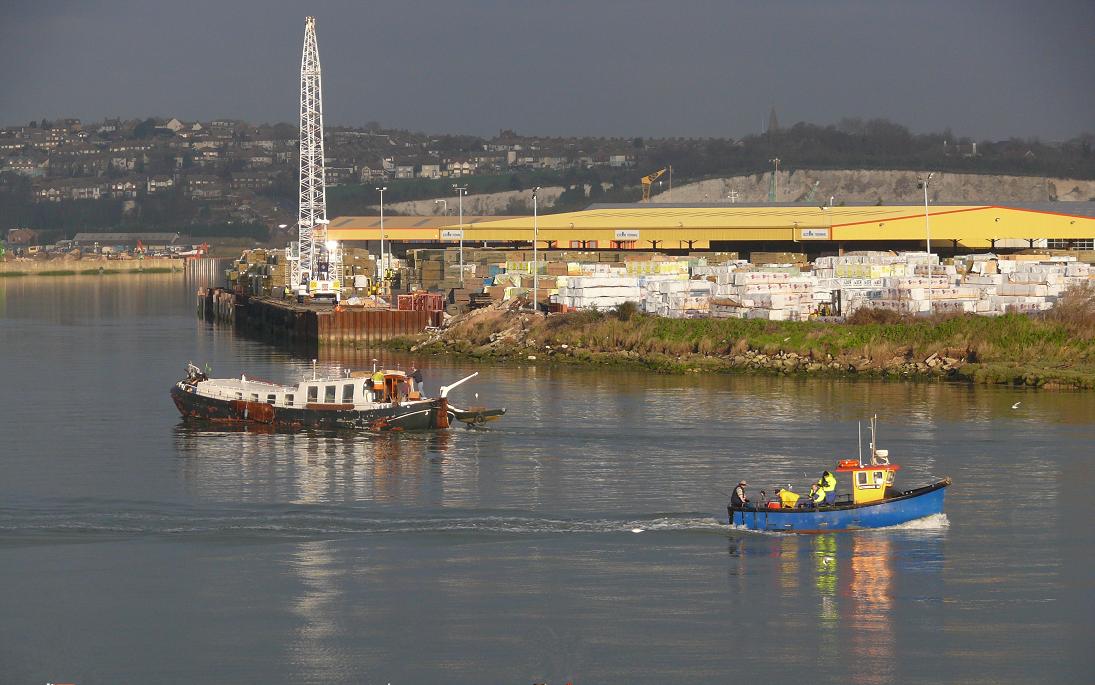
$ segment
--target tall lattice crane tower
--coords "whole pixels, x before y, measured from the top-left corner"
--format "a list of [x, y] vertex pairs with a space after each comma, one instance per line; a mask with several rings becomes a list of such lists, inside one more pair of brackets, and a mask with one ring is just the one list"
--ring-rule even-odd
[[324, 159], [321, 72], [314, 17], [306, 17], [301, 70], [299, 146], [299, 201], [297, 249], [289, 248], [293, 288], [299, 293], [306, 290], [308, 295], [338, 296], [341, 286], [341, 252], [338, 245], [328, 242], [326, 226]]

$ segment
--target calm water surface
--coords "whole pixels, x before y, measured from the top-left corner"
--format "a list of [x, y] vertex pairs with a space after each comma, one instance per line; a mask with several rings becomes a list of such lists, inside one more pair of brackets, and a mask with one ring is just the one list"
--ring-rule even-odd
[[[491, 430], [405, 435], [232, 431], [182, 424], [166, 393], [188, 359], [212, 365], [215, 373], [294, 381], [310, 371], [310, 361], [194, 320], [192, 285], [175, 276], [0, 279], [0, 683], [147, 683], [706, 683], [779, 678], [779, 682], [932, 683], [1092, 682], [1093, 678], [1095, 395], [958, 386], [731, 376], [678, 377], [600, 370], [474, 366], [467, 362], [369, 352], [322, 354], [323, 368], [420, 362], [431, 388], [476, 369], [482, 376], [457, 391], [457, 402], [501, 404], [511, 412]], [[945, 516], [882, 532], [797, 538], [726, 531], [724, 494], [743, 476], [758, 488], [790, 483], [801, 492], [821, 469], [856, 453], [856, 422], [875, 412], [880, 416], [881, 442], [903, 467], [898, 481], [911, 486], [945, 474], [954, 478]]]

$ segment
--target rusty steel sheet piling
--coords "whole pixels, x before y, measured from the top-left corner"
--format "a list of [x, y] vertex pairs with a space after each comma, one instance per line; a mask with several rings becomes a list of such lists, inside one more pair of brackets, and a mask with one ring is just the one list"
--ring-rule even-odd
[[221, 288], [200, 288], [197, 294], [197, 313], [200, 318], [217, 323], [230, 323], [244, 332], [274, 342], [294, 346], [307, 345], [356, 346], [403, 336], [419, 335], [428, 327], [441, 325], [441, 311], [412, 311], [329, 305], [299, 304], [292, 301], [250, 296]]

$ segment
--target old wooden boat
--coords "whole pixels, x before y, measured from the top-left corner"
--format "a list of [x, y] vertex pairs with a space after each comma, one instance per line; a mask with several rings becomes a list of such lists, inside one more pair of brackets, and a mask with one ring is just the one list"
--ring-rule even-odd
[[479, 425], [503, 416], [506, 409], [471, 408], [463, 409], [449, 403], [448, 393], [479, 374], [474, 373], [447, 386], [442, 386], [438, 397], [427, 397], [411, 389], [408, 375], [402, 370], [386, 370], [351, 372], [335, 377], [313, 377], [293, 385], [281, 385], [244, 376], [237, 378], [212, 378], [192, 364], [188, 364], [186, 377], [171, 387], [171, 397], [184, 419], [229, 424], [250, 424], [271, 426], [281, 429], [322, 428], [387, 431], [434, 430], [447, 428], [457, 421], [470, 426]]
[[952, 483], [948, 477], [916, 488], [901, 490], [895, 487], [896, 473], [901, 466], [889, 462], [888, 450], [876, 449], [875, 434], [875, 419], [871, 421], [870, 459], [864, 464], [863, 458], [840, 460], [834, 472], [848, 474], [851, 491], [834, 497], [832, 503], [814, 504], [804, 495], [798, 504], [789, 506], [778, 498], [744, 506], [728, 506], [730, 526], [759, 531], [798, 533], [824, 533], [888, 527], [943, 513], [945, 489]]

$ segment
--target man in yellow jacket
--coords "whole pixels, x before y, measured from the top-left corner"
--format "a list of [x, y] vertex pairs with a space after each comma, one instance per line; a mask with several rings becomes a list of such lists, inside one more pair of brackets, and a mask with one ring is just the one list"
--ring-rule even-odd
[[[827, 470], [822, 473], [816, 484], [818, 490], [822, 493], [821, 500], [825, 505], [834, 505], [836, 497], [835, 492], [837, 481], [835, 476]], [[822, 503], [815, 500], [815, 503]]]
[[781, 508], [785, 508], [792, 509], [796, 507], [799, 499], [800, 499], [800, 495], [789, 489], [775, 488], [775, 494], [780, 498]]

